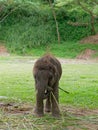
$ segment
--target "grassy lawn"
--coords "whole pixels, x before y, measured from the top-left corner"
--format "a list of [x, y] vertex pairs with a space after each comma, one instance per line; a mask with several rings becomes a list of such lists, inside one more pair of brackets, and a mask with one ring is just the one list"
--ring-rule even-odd
[[[34, 117], [32, 113], [33, 107], [35, 103], [35, 97], [34, 80], [32, 74], [32, 70], [34, 62], [34, 59], [23, 58], [17, 59], [10, 59], [5, 60], [1, 58], [0, 61], [0, 100], [1, 104], [4, 103], [10, 103], [14, 104], [14, 106], [7, 105], [7, 111], [6, 109], [0, 109], [0, 125], [1, 129], [0, 130], [17, 130], [15, 129], [24, 130], [41, 130], [49, 130], [47, 129], [54, 130], [73, 130], [73, 128], [76, 130], [88, 130], [88, 126], [83, 126], [83, 122], [81, 126], [81, 121], [85, 122], [90, 121], [89, 123], [93, 122], [96, 126], [98, 123], [98, 117], [96, 114], [90, 115], [82, 115], [81, 117], [76, 115], [78, 113], [73, 114], [69, 110], [69, 108], [74, 108], [78, 110], [88, 109], [93, 110], [95, 109], [98, 110], [98, 63], [92, 63], [88, 64], [80, 63], [81, 64], [73, 63], [75, 64], [69, 63], [62, 63], [62, 67], [63, 71], [62, 77], [60, 81], [60, 87], [70, 92], [70, 94], [67, 94], [60, 90], [60, 107], [62, 115], [61, 119], [56, 119], [52, 118], [50, 114], [46, 114], [45, 117], [39, 119], [39, 118]], [[21, 107], [20, 103], [21, 104], [30, 104], [31, 107], [32, 105], [32, 109], [30, 109], [29, 113], [23, 113], [23, 112], [16, 114], [17, 112], [13, 114], [11, 110], [15, 107], [16, 110], [15, 104], [19, 106]], [[25, 105], [26, 108], [29, 105]], [[10, 110], [9, 112], [8, 110], [9, 108]], [[97, 127], [92, 127], [95, 128]]]
[[70, 92], [69, 96], [68, 94], [64, 94], [63, 92], [60, 92], [60, 97], [61, 103], [70, 104], [72, 105], [92, 108], [98, 108], [98, 95], [97, 97], [98, 93], [98, 64], [65, 64], [67, 65], [63, 65], [63, 73], [62, 78], [60, 84], [61, 84], [60, 86], [64, 89]]

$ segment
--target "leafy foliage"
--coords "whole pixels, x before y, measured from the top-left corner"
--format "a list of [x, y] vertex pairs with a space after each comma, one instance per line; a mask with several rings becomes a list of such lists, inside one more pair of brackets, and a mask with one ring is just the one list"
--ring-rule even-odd
[[[6, 42], [8, 47], [9, 47], [11, 52], [16, 52], [17, 50], [23, 53], [25, 52], [27, 48], [32, 48], [36, 46], [38, 47], [41, 45], [48, 45], [52, 43], [56, 43], [57, 41], [57, 36], [56, 27], [52, 12], [50, 7], [48, 3], [44, 5], [43, 1], [39, 0], [35, 1], [36, 0], [10, 0], [4, 1], [4, 0], [0, 2], [0, 40], [2, 40]], [[90, 15], [82, 9], [79, 5], [77, 7], [77, 2], [76, 2], [72, 0], [57, 0], [53, 3], [59, 27], [60, 36], [61, 42], [68, 41], [76, 41], [81, 39], [82, 38], [91, 34], [91, 27], [89, 23], [90, 19]], [[97, 25], [97, 15], [96, 15], [96, 19], [95, 23], [96, 31], [98, 31]], [[94, 7], [94, 12], [96, 12], [95, 14], [97, 14], [97, 6], [96, 4]], [[86, 4], [87, 6], [87, 1]], [[83, 25], [85, 24], [86, 26]]]

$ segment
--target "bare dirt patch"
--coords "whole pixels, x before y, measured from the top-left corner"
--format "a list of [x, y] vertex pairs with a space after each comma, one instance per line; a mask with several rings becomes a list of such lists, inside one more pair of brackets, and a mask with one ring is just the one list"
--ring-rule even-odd
[[[96, 51], [89, 49], [87, 49], [83, 51], [75, 58], [79, 59], [83, 59], [88, 60], [86, 59], [91, 59], [94, 54], [96, 54]], [[89, 36], [85, 38], [84, 38], [79, 42], [82, 44], [98, 44], [98, 34], [90, 36]], [[98, 60], [98, 56], [97, 58], [94, 59]]]
[[96, 52], [96, 51], [89, 49], [87, 49], [83, 51], [75, 58], [79, 59], [83, 59], [88, 60], [86, 59], [91, 59], [92, 57]]
[[85, 43], [88, 44], [86, 43], [94, 44], [98, 44], [98, 34], [90, 36], [89, 36], [81, 40], [80, 43], [85, 44]]
[[[55, 126], [56, 128], [56, 125], [62, 126], [62, 129], [71, 130], [98, 130], [98, 109], [93, 110], [89, 109], [79, 108], [68, 106], [67, 107], [63, 105], [63, 106], [61, 105], [60, 107], [62, 115], [61, 119], [57, 120], [55, 119], [53, 120], [52, 118], [50, 114], [50, 117], [36, 118], [37, 117], [33, 116], [33, 112], [34, 106], [32, 104], [28, 103], [23, 103], [19, 104], [13, 103], [2, 103], [1, 101], [0, 106], [0, 112], [1, 110], [4, 114], [3, 113], [0, 123], [0, 127], [1, 125], [3, 129], [1, 130], [5, 130], [4, 123], [6, 121], [7, 121], [6, 124], [10, 123], [12, 130], [17, 128], [20, 129], [22, 129], [24, 125], [26, 129], [27, 128], [31, 130], [31, 128], [35, 127], [35, 129], [45, 130], [50, 129]], [[52, 119], [52, 123], [50, 126], [51, 120]], [[59, 130], [61, 130], [60, 127]], [[49, 115], [48, 113], [47, 115]], [[22, 125], [23, 123], [23, 126]]]
[[22, 114], [25, 114], [30, 112], [30, 114], [33, 108], [30, 104], [22, 104], [8, 103], [0, 103], [0, 106], [1, 110], [5, 111], [6, 113], [15, 114], [20, 114], [18, 113]]
[[9, 56], [9, 54], [7, 50], [4, 45], [0, 45], [0, 56]]
[[62, 113], [66, 113], [69, 117], [67, 118], [71, 117], [70, 120], [70, 121], [72, 124], [71, 123], [68, 127], [67, 125], [68, 130], [98, 130], [98, 109], [92, 109], [94, 110], [83, 108], [69, 107], [62, 106], [61, 109], [62, 109]]

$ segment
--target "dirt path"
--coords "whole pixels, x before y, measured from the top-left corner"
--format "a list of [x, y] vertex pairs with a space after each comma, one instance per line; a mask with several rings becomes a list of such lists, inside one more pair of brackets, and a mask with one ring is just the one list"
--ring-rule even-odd
[[98, 63], [98, 59], [90, 59], [86, 60], [82, 59], [63, 59], [61, 58], [59, 59], [62, 64], [93, 64]]

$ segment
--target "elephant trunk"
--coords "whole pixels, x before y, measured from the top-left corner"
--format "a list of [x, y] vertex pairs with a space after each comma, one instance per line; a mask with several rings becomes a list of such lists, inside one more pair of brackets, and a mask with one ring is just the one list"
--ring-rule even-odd
[[44, 87], [44, 89], [41, 89], [41, 86], [40, 89], [37, 89], [37, 92], [40, 99], [44, 99], [48, 98], [48, 97], [50, 93], [53, 89], [52, 88], [48, 86], [49, 87]]
[[50, 93], [53, 89], [52, 88], [48, 86], [45, 90], [44, 92], [43, 99], [49, 98], [48, 97]]
[[40, 86], [38, 89], [37, 87], [36, 98], [36, 106], [35, 111], [38, 115], [42, 116], [44, 112], [43, 109], [44, 107], [43, 100], [49, 97], [50, 91], [52, 91], [52, 88], [48, 87], [44, 87], [43, 90]]

